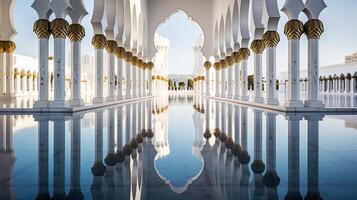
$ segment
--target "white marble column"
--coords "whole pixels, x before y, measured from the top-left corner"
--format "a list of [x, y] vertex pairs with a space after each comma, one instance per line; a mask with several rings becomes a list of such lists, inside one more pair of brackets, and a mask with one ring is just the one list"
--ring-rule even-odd
[[149, 96], [152, 96], [153, 94], [153, 82], [152, 78], [153, 74], [152, 73], [152, 69], [154, 68], [154, 64], [151, 62], [150, 62], [147, 64], [148, 68], [148, 74], [147, 72], [148, 76], [147, 78], [148, 80], [148, 92]]
[[211, 84], [210, 86], [211, 80], [211, 76], [210, 69], [212, 66], [211, 62], [207, 61], [204, 63], [205, 73], [205, 94], [206, 96], [210, 96], [211, 92], [211, 86], [210, 88]]
[[[3, 97], [6, 91], [5, 89], [6, 85], [5, 76], [6, 70], [5, 72], [4, 56], [4, 49], [0, 48], [0, 97]], [[3, 45], [3, 41], [0, 41], [1, 44], [0, 45]]]
[[124, 68], [125, 64], [124, 57], [125, 50], [123, 47], [119, 47], [116, 49], [117, 65], [117, 100], [121, 100], [124, 99], [124, 93], [123, 95], [124, 87]]
[[264, 45], [262, 40], [255, 39], [251, 44], [251, 48], [254, 54], [254, 92], [255, 96], [254, 98], [254, 102], [259, 103], [263, 103], [264, 100], [262, 96], [262, 54], [264, 50]]
[[65, 120], [64, 116], [56, 116], [53, 120], [53, 128], [54, 134], [53, 142], [54, 140], [53, 151], [53, 185], [53, 199], [61, 199], [65, 198], [66, 195], [65, 190], [65, 146], [65, 133], [66, 131]]
[[234, 99], [239, 100], [240, 98], [240, 75], [241, 71], [240, 70], [240, 65], [239, 56], [238, 52], [234, 52], [233, 55], [235, 61], [234, 68]]
[[132, 96], [133, 98], [137, 98], [138, 96], [138, 68], [137, 63], [138, 59], [135, 55], [133, 58], [132, 65]]
[[48, 107], [49, 103], [49, 74], [48, 67], [49, 45], [49, 41], [48, 41], [50, 34], [51, 34], [49, 24], [51, 23], [46, 19], [40, 19], [35, 22], [34, 27], [34, 31], [36, 34], [38, 38], [38, 67], [39, 75], [37, 84], [38, 86], [38, 100], [34, 103], [34, 107]]
[[115, 40], [108, 40], [107, 42], [106, 49], [108, 53], [109, 67], [109, 75], [108, 73], [109, 78], [108, 91], [108, 95], [106, 99], [108, 103], [116, 100], [115, 89], [115, 53], [116, 49], [118, 46]]
[[[307, 107], [321, 107], [323, 106], [322, 102], [318, 98], [319, 90], [318, 92], [319, 70], [319, 40], [321, 35], [324, 31], [324, 27], [322, 22], [320, 20], [316, 19], [310, 19], [305, 25], [305, 30], [308, 40], [308, 97], [307, 101], [304, 102], [306, 108]], [[307, 7], [308, 10], [309, 8], [314, 10], [314, 8]]]
[[69, 102], [71, 106], [83, 106], [84, 102], [81, 97], [81, 58], [82, 60], [81, 51], [81, 42], [85, 35], [85, 31], [83, 27], [79, 24], [71, 24], [70, 27], [69, 33], [68, 35], [71, 42], [71, 49], [72, 53], [71, 58], [71, 71], [72, 69], [71, 78], [71, 98]]
[[220, 84], [221, 89], [221, 96], [219, 97], [226, 98], [227, 96], [227, 92], [226, 88], [227, 84], [227, 67], [228, 67], [226, 62], [223, 58], [223, 60], [220, 60], [221, 68], [220, 70], [221, 74], [220, 73], [221, 77], [220, 79], [221, 85]]
[[300, 76], [300, 38], [304, 31], [304, 26], [302, 22], [298, 20], [299, 15], [303, 9], [304, 6], [301, 0], [287, 0], [283, 7], [282, 11], [288, 16], [289, 20], [285, 25], [284, 33], [288, 39], [288, 55], [289, 53], [288, 63], [289, 67], [288, 72], [288, 98], [285, 104], [286, 107], [303, 107], [303, 103], [300, 99], [300, 88], [299, 84]]
[[50, 28], [54, 38], [54, 101], [50, 103], [50, 107], [59, 109], [62, 108], [69, 107], [69, 103], [65, 99], [65, 42], [67, 35], [69, 31], [69, 24], [65, 19], [61, 18], [57, 18], [50, 23]]
[[103, 69], [104, 65], [103, 56], [103, 51], [105, 47], [107, 44], [107, 40], [105, 36], [101, 34], [97, 34], [93, 36], [92, 41], [92, 45], [94, 46], [95, 50], [95, 96], [93, 100], [93, 104], [105, 103], [105, 98], [103, 93], [104, 79]]
[[14, 42], [10, 41], [4, 41], [5, 59], [6, 73], [6, 94], [6, 98], [11, 99], [15, 97], [13, 86], [14, 86], [13, 66], [13, 53], [16, 48], [16, 44]]
[[125, 92], [125, 99], [129, 99], [133, 96], [131, 96], [132, 83], [132, 79], [131, 74], [132, 76], [132, 70], [133, 68], [131, 64], [132, 56], [131, 52], [125, 52], [125, 74], [126, 72], [125, 83], [126, 87]]
[[221, 71], [221, 67], [219, 62], [217, 62], [214, 64], [215, 72], [215, 95], [216, 97], [220, 97], [221, 93], [220, 88], [221, 90], [220, 85], [220, 81], [221, 83], [220, 77], [221, 79], [220, 75]]
[[240, 56], [242, 60], [241, 61], [241, 94], [241, 100], [246, 101], [250, 100], [249, 99], [248, 92], [248, 73], [247, 69], [248, 65], [248, 59], [250, 55], [250, 52], [248, 48], [242, 48], [238, 51], [240, 52]]

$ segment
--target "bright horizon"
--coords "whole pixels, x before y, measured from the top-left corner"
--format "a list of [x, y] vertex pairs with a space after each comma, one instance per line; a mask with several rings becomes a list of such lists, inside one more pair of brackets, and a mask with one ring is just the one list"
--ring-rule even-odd
[[[354, 38], [357, 33], [357, 26], [353, 26], [353, 19], [357, 19], [357, 12], [354, 12], [354, 8], [357, 8], [357, 1], [349, 0], [338, 1], [326, 0], [328, 8], [323, 11], [321, 15], [321, 19], [324, 23], [325, 27], [325, 32], [322, 36], [320, 42], [320, 66], [330, 65], [344, 63], [344, 57], [352, 53], [357, 52], [357, 40]], [[169, 64], [169, 74], [191, 74], [193, 69], [193, 56], [192, 45], [194, 40], [198, 37], [201, 30], [198, 25], [189, 21], [185, 14], [179, 12], [171, 16], [169, 20], [158, 28], [157, 32], [170, 40]], [[32, 30], [33, 23], [37, 20], [37, 15], [31, 7], [32, 1], [28, 1], [24, 4], [19, 1], [15, 4], [14, 15], [14, 24], [18, 34], [14, 39], [17, 45], [16, 53], [29, 56], [37, 56], [37, 39]], [[281, 20], [279, 24], [279, 32], [281, 39], [277, 49], [277, 72], [287, 71], [287, 61], [288, 57], [286, 36], [282, 32], [287, 19], [284, 13], [281, 12]], [[86, 36], [83, 40], [82, 44], [83, 46], [82, 55], [94, 55], [94, 50], [91, 44], [92, 28], [90, 22], [91, 17], [89, 13], [84, 19], [82, 23], [86, 30]], [[304, 35], [301, 40], [301, 68], [306, 70], [307, 66], [307, 40]], [[90, 14], [93, 8], [92, 0], [84, 0], [85, 6]], [[252, 60], [250, 58], [249, 74], [253, 73]], [[280, 9], [283, 5], [283, 0], [278, 0]], [[301, 20], [305, 22], [304, 14], [301, 14]], [[67, 48], [69, 48], [69, 43], [67, 40]]]

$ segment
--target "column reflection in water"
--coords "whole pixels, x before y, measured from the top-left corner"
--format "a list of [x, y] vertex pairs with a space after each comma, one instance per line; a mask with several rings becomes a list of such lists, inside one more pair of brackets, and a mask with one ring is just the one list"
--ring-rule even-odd
[[262, 111], [258, 110], [254, 110], [254, 160], [251, 166], [251, 168], [254, 173], [254, 198], [258, 199], [261, 198], [264, 193], [264, 187], [262, 173], [264, 172], [265, 168], [265, 164], [263, 163], [262, 156]]
[[115, 112], [114, 108], [111, 108], [107, 110], [108, 114], [107, 125], [106, 127], [108, 132], [107, 141], [107, 154], [105, 158], [106, 169], [104, 177], [104, 182], [105, 188], [104, 192], [105, 192], [106, 199], [114, 197], [112, 196], [115, 192], [114, 173], [114, 165], [116, 164], [115, 147]]
[[302, 197], [300, 193], [300, 169], [299, 164], [300, 166], [299, 145], [299, 136], [300, 132], [299, 128], [300, 124], [299, 120], [300, 121], [302, 117], [294, 115], [293, 115], [285, 117], [288, 121], [288, 191], [285, 197], [285, 199], [302, 199]]
[[278, 199], [277, 187], [280, 183], [280, 178], [277, 173], [276, 168], [276, 114], [267, 112], [266, 115], [266, 161], [267, 165], [265, 175], [264, 173], [263, 179], [264, 183], [267, 188], [267, 195], [268, 199]]
[[240, 195], [241, 199], [249, 199], [248, 194], [249, 196], [249, 181], [250, 173], [248, 164], [250, 161], [250, 157], [247, 150], [248, 148], [248, 141], [247, 130], [248, 132], [247, 125], [247, 116], [248, 118], [247, 108], [243, 107], [241, 109], [241, 144], [242, 148], [241, 152], [239, 156], [239, 160], [242, 165], [241, 167], [242, 173], [240, 185], [241, 192]]
[[94, 164], [91, 169], [93, 176], [93, 180], [91, 188], [92, 198], [95, 199], [103, 199], [103, 194], [101, 189], [102, 183], [102, 179], [104, 175], [106, 170], [106, 166], [103, 163], [103, 114], [104, 114], [102, 110], [95, 112], [95, 159]]
[[65, 117], [63, 116], [56, 116], [53, 120], [54, 126], [53, 124], [54, 130], [54, 148], [53, 157], [54, 165], [53, 163], [54, 168], [53, 172], [54, 174], [53, 183], [54, 187], [53, 194], [53, 199], [64, 199], [66, 198], [65, 187]]
[[48, 166], [49, 154], [48, 149], [49, 151], [49, 135], [48, 137], [49, 129], [49, 123], [47, 118], [42, 116], [34, 116], [36, 121], [38, 121], [38, 188], [37, 199], [50, 199], [50, 197], [48, 189], [48, 182], [49, 170]]
[[305, 199], [323, 199], [320, 195], [319, 186], [319, 121], [321, 121], [323, 117], [324, 116], [318, 115], [311, 115], [304, 118], [306, 118], [308, 122], [308, 147], [307, 152], [308, 150], [307, 165], [308, 169], [307, 170], [307, 176], [308, 190]]
[[71, 162], [70, 173], [70, 191], [67, 197], [67, 199], [73, 200], [77, 200], [84, 199], [84, 197], [81, 190], [81, 181], [80, 183], [81, 178], [80, 174], [81, 162], [81, 120], [82, 116], [78, 114], [79, 115], [74, 115], [72, 120], [71, 141], [71, 159], [70, 164]]

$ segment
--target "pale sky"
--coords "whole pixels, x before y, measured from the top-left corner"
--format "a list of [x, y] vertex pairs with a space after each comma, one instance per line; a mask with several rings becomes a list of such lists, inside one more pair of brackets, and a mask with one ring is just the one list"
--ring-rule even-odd
[[[328, 6], [321, 15], [321, 19], [324, 23], [325, 27], [325, 32], [322, 36], [320, 44], [320, 64], [323, 66], [340, 63], [344, 63], [344, 56], [357, 51], [357, 25], [355, 22], [357, 18], [357, 0], [325, 0]], [[158, 28], [159, 33], [170, 39], [169, 69], [169, 73], [182, 74], [188, 74], [192, 73], [193, 67], [193, 58], [192, 43], [198, 37], [201, 32], [198, 24], [193, 23], [181, 12], [171, 16], [169, 20]], [[18, 33], [14, 39], [17, 45], [16, 53], [31, 56], [37, 56], [37, 40], [32, 30], [33, 23], [37, 19], [37, 15], [34, 10], [30, 7], [32, 0], [17, 0], [14, 12], [14, 24]], [[281, 12], [281, 19], [279, 29], [281, 40], [277, 49], [277, 71], [287, 71], [287, 41], [283, 31], [284, 24], [287, 20], [285, 14]], [[92, 29], [90, 23], [90, 14], [84, 18], [82, 25], [86, 28], [86, 36], [83, 42], [83, 54], [93, 54], [94, 50], [91, 45]], [[306, 69], [307, 49], [307, 41], [304, 35], [301, 40], [301, 68]], [[91, 14], [93, 7], [93, 0], [84, 0], [87, 9]], [[253, 73], [253, 65], [250, 61], [249, 73]], [[284, 0], [278, 0], [280, 9], [283, 6]], [[302, 13], [300, 18], [304, 23], [306, 19]]]

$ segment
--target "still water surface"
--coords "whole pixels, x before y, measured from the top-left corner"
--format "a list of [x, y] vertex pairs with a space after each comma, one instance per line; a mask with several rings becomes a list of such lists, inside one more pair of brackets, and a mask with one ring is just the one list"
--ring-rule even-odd
[[349, 115], [287, 115], [267, 112], [211, 100], [186, 96], [171, 96], [98, 110], [69, 116], [61, 115], [35, 115], [31, 116], [9, 115], [0, 115], [0, 199], [123, 199], [225, 199], [229, 200], [242, 199], [319, 199], [357, 199], [357, 116]]

